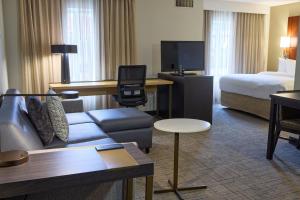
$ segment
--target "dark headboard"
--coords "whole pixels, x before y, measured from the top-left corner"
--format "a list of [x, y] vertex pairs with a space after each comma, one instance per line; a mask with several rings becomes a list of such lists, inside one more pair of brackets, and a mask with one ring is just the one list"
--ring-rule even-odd
[[288, 55], [289, 59], [291, 59], [296, 60], [297, 54], [297, 41], [299, 32], [300, 22], [300, 16], [293, 16], [288, 18], [288, 36], [291, 37], [291, 46], [288, 51]]

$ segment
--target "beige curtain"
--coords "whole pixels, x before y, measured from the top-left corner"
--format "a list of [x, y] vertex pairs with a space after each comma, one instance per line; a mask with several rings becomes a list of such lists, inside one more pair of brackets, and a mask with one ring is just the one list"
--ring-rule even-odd
[[266, 70], [266, 66], [265, 41], [265, 15], [261, 14], [239, 13], [235, 13], [236, 21], [236, 26], [235, 35], [236, 33], [235, 41], [235, 68], [236, 66], [235, 73], [257, 73]]
[[[136, 56], [135, 15], [135, 0], [102, 0], [101, 3], [102, 13], [101, 11], [103, 33], [102, 37], [104, 48], [103, 46], [104, 53], [103, 57], [104, 61], [104, 68], [105, 74], [104, 78], [107, 80], [113, 79], [117, 79], [118, 66], [121, 65], [136, 64]], [[113, 100], [111, 96], [107, 96], [105, 103], [105, 107], [118, 107], [118, 104]]]
[[60, 81], [60, 56], [51, 55], [51, 44], [62, 43], [61, 14], [61, 0], [20, 0], [20, 6], [21, 48], [23, 84], [23, 90], [27, 93], [43, 93], [47, 91], [50, 83]]
[[0, 38], [0, 94], [5, 93], [8, 88], [8, 80], [7, 67], [5, 50], [5, 46], [4, 31], [3, 16], [3, 12], [2, 1], [0, 1]]
[[119, 65], [134, 64], [136, 63], [136, 58], [135, 23], [135, 0], [102, 0], [102, 13], [103, 31], [104, 51], [105, 75], [105, 79], [117, 79], [117, 70]]
[[260, 14], [238, 13], [223, 11], [205, 11], [205, 31], [206, 53], [206, 72], [210, 75], [214, 75], [214, 98], [216, 103], [220, 102], [219, 78], [225, 75], [235, 73], [257, 73], [266, 70], [266, 64], [265, 25], [265, 15]]

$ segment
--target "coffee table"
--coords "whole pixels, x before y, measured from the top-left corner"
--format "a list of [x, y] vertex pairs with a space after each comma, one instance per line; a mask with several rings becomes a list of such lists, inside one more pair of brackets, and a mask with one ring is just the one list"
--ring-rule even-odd
[[191, 187], [178, 188], [178, 168], [179, 146], [179, 134], [198, 133], [206, 131], [210, 129], [211, 125], [210, 123], [205, 121], [193, 119], [189, 119], [179, 118], [177, 119], [169, 119], [158, 121], [154, 123], [154, 127], [158, 130], [165, 132], [173, 133], [175, 134], [174, 147], [174, 161], [173, 182], [169, 180], [168, 181], [168, 182], [171, 187], [172, 188], [168, 189], [154, 191], [154, 193], [163, 193], [174, 192], [179, 199], [183, 199], [180, 194], [179, 191], [193, 190], [201, 189], [205, 189], [208, 187], [204, 185], [201, 186]]

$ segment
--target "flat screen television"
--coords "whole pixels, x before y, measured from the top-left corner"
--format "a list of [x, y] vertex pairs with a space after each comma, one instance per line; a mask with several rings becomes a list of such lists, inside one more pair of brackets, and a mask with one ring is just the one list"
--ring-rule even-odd
[[170, 72], [176, 70], [181, 66], [185, 71], [201, 71], [205, 70], [205, 45], [204, 41], [161, 41], [161, 71], [164, 72]]

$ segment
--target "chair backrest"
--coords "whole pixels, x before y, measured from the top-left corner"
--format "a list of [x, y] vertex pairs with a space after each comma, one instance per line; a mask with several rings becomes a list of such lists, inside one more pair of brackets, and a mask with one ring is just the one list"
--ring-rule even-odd
[[121, 65], [123, 66], [119, 66], [118, 75], [118, 101], [120, 105], [127, 106], [138, 106], [146, 103], [147, 100], [145, 90], [146, 70], [146, 66], [144, 65]]
[[146, 66], [144, 65], [121, 65], [120, 67], [119, 65], [118, 76], [118, 86], [126, 85], [131, 84], [138, 84], [143, 86], [145, 85], [146, 73]]

